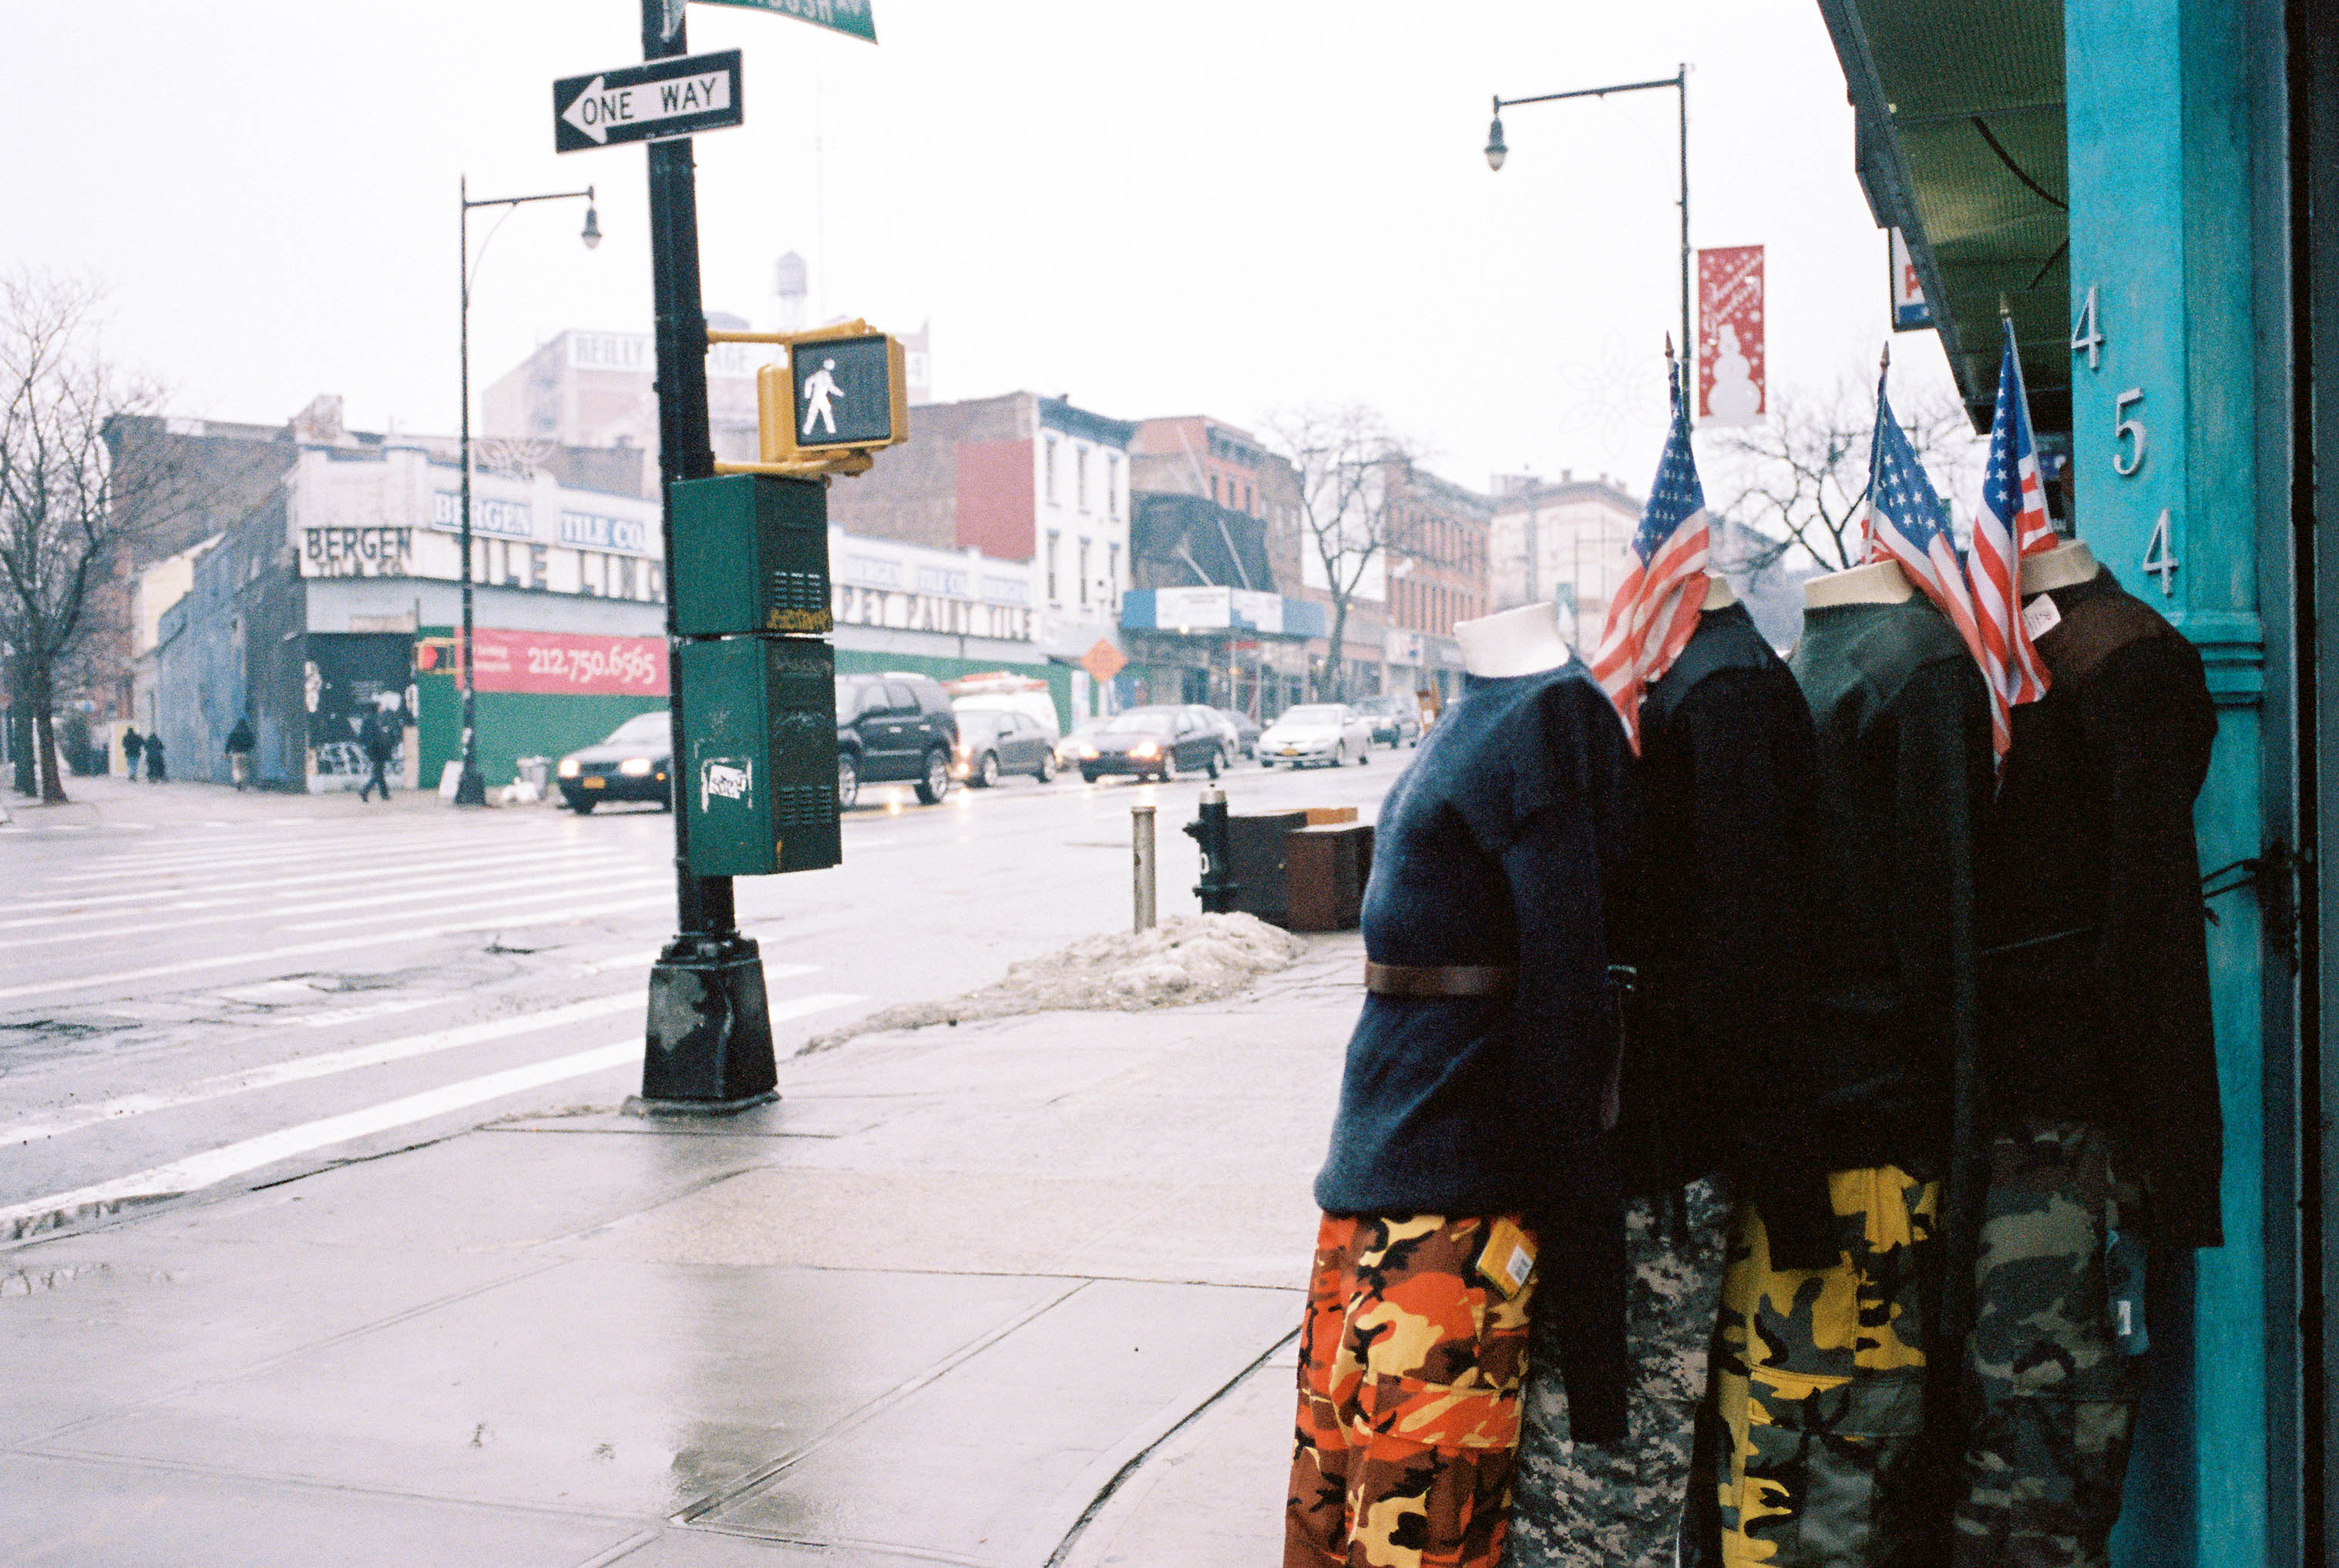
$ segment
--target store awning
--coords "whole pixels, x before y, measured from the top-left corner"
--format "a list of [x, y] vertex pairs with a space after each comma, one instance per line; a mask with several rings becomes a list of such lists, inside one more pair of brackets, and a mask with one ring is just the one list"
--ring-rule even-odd
[[1917, 6], [1901, 0], [1818, 0], [1843, 69], [1854, 111], [1856, 169], [1879, 226], [1902, 230], [1963, 396], [1980, 429], [1988, 427], [1999, 360], [1999, 314], [2001, 296], [2014, 321], [2035, 419], [2042, 432], [2068, 430], [2070, 419], [2069, 294], [2062, 7], [2058, 0], [1940, 0]]

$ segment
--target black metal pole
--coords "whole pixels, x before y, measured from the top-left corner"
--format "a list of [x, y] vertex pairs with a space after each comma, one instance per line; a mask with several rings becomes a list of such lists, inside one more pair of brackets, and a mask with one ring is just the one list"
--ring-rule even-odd
[[1689, 170], [1686, 104], [1686, 63], [1680, 64], [1675, 83], [1679, 104], [1681, 198], [1681, 242], [1683, 418], [1685, 426], [1693, 429], [1696, 398], [1694, 375], [1697, 360], [1696, 347], [1692, 333], [1692, 250], [1689, 209]]
[[459, 225], [460, 299], [459, 357], [460, 360], [459, 521], [461, 625], [459, 647], [462, 684], [459, 774], [454, 803], [459, 806], [485, 806], [484, 784], [477, 764], [473, 566], [472, 454], [469, 383], [468, 328], [471, 281], [467, 219], [470, 209], [467, 174], [460, 177], [461, 214]]
[[[695, 161], [689, 138], [650, 143], [647, 151], [666, 629], [678, 929], [651, 970], [642, 1098], [648, 1109], [725, 1112], [770, 1100], [777, 1076], [758, 945], [737, 932], [732, 879], [695, 876], [690, 870], [687, 814], [682, 798], [696, 776], [687, 747], [681, 637], [676, 610], [676, 546], [671, 486], [714, 476], [706, 369], [707, 337], [701, 295], [695, 202]], [[642, 36], [646, 61], [687, 54], [682, 0], [642, 0]]]
[[[1497, 132], [1504, 108], [1671, 87], [1676, 91], [1679, 107], [1680, 162], [1682, 363], [1684, 388], [1693, 386], [1689, 378], [1696, 362], [1695, 348], [1692, 333], [1692, 247], [1690, 235], [1686, 88], [1687, 64], [1681, 63], [1675, 77], [1588, 88], [1509, 99], [1495, 95], [1493, 100]], [[1487, 149], [1491, 165], [1498, 171], [1502, 165], [1499, 154], [1505, 152], [1497, 137]], [[1689, 403], [1693, 409], [1694, 393], [1690, 393]]]

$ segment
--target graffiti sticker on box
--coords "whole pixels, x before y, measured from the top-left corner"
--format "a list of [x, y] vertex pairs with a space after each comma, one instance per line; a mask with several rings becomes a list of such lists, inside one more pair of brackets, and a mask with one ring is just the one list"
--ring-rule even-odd
[[753, 763], [748, 758], [706, 758], [700, 764], [699, 808], [702, 813], [707, 810], [711, 800], [720, 799], [752, 804]]

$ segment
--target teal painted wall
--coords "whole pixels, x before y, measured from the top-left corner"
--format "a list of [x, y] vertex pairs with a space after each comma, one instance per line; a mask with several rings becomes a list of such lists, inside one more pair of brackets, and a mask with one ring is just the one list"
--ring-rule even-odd
[[889, 670], [927, 675], [940, 680], [1006, 669], [1011, 674], [1044, 680], [1054, 701], [1061, 728], [1068, 733], [1072, 726], [1071, 666], [1056, 664], [1003, 666], [996, 662], [988, 663], [904, 653], [856, 651], [839, 648], [834, 652], [838, 675], [877, 674]]
[[[2167, 615], [2204, 652], [2221, 716], [2211, 774], [2196, 811], [2204, 870], [2259, 854], [2286, 803], [2268, 784], [2266, 637], [2260, 617], [2261, 540], [2287, 541], [2286, 491], [2261, 470], [2262, 339], [2283, 334], [2253, 286], [2262, 196], [2253, 158], [2280, 157], [2281, 145], [2263, 146], [2250, 120], [2255, 0], [2069, 0], [2065, 8], [2074, 321], [2093, 286], [2103, 341], [2097, 364], [2072, 354], [2076, 524], [2080, 537], [2128, 588]], [[2265, 1109], [2267, 989], [2259, 906], [2247, 892], [2221, 899], [2209, 939], [2226, 1143], [2225, 1246], [2187, 1260], [2157, 1258], [2155, 1386], [2147, 1395], [2115, 1557], [2123, 1564], [2263, 1564], [2269, 1561], [2270, 1435], [2285, 1389], [2269, 1385], [2269, 1228], [2289, 1224], [2289, 1194], [2269, 1177]], [[2116, 429], [2122, 419], [2142, 422], [2143, 460]], [[2147, 573], [2147, 553], [2175, 557], [2174, 573]], [[2166, 513], [2165, 553], [2153, 540]]]

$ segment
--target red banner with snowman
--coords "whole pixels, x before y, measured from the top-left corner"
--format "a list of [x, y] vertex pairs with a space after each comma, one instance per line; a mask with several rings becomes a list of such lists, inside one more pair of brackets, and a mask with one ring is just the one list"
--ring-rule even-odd
[[1758, 421], [1767, 411], [1764, 343], [1764, 251], [1757, 245], [1699, 251], [1698, 255], [1699, 301], [1698, 413], [1701, 421], [1712, 426], [1745, 426]]

